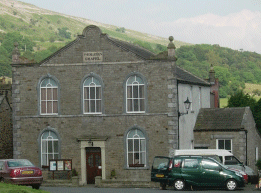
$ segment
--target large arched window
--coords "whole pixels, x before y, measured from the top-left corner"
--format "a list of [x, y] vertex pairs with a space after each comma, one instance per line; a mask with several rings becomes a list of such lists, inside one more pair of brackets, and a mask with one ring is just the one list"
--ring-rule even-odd
[[126, 144], [127, 154], [127, 167], [146, 167], [147, 158], [146, 157], [146, 150], [147, 152], [146, 143], [146, 138], [143, 132], [139, 129], [131, 129], [127, 134]]
[[94, 113], [101, 114], [102, 112], [102, 85], [100, 81], [96, 78], [93, 76], [89, 76], [83, 83], [83, 113], [88, 114], [96, 114]]
[[129, 113], [144, 113], [145, 111], [145, 85], [144, 81], [140, 76], [134, 75], [128, 78], [126, 82], [126, 112]]
[[53, 79], [49, 77], [44, 79], [43, 79], [40, 84], [40, 114], [45, 115], [49, 115], [58, 114], [58, 86], [57, 82]]
[[50, 130], [46, 130], [46, 131], [42, 133], [41, 138], [41, 166], [48, 166], [49, 164], [49, 160], [52, 159], [58, 159], [59, 157], [59, 141], [58, 137], [55, 132], [54, 132]]

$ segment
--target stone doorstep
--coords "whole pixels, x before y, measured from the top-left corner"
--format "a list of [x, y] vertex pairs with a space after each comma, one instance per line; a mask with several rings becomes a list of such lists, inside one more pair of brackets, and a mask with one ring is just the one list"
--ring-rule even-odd
[[149, 181], [125, 181], [113, 179], [114, 180], [101, 180], [101, 184], [96, 187], [103, 187], [101, 188], [109, 187], [126, 188], [157, 188], [159, 187], [159, 183], [157, 183]]
[[[146, 181], [125, 181], [113, 179], [114, 180], [101, 180], [101, 184], [99, 185], [94, 185], [95, 187], [102, 188], [159, 188], [159, 184], [154, 182]], [[48, 186], [73, 187], [72, 180], [44, 180], [42, 184], [42, 186]]]

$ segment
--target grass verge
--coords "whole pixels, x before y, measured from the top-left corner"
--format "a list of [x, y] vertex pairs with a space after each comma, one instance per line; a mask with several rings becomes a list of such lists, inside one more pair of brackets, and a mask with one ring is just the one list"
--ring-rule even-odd
[[3, 193], [49, 193], [48, 191], [40, 190], [41, 189], [37, 190], [31, 188], [33, 187], [27, 186], [29, 187], [25, 186], [20, 186], [11, 184], [1, 183], [0, 184], [0, 192]]

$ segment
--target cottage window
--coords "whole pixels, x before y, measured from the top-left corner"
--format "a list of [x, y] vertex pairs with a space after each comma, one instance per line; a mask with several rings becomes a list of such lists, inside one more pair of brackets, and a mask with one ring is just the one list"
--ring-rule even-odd
[[102, 112], [102, 88], [101, 84], [99, 80], [93, 77], [89, 77], [84, 81], [83, 86], [83, 110], [85, 114], [96, 114], [94, 113], [101, 114]]
[[40, 111], [42, 115], [49, 115], [58, 114], [58, 86], [56, 82], [52, 79], [51, 78], [47, 78], [43, 80], [42, 81], [40, 85], [41, 89], [40, 90], [40, 100], [41, 104], [40, 105], [41, 111]]
[[146, 139], [142, 131], [138, 129], [133, 129], [129, 131], [127, 135], [127, 141], [126, 139], [127, 145], [127, 159], [128, 167], [145, 167], [146, 163]]
[[144, 113], [145, 111], [145, 86], [144, 82], [141, 77], [134, 75], [136, 76], [132, 76], [127, 79], [126, 90], [126, 105], [127, 113]]
[[41, 136], [41, 165], [44, 166], [48, 166], [49, 164], [49, 160], [52, 159], [58, 159], [59, 155], [58, 145], [59, 141], [57, 136], [53, 131], [47, 130], [49, 131], [45, 131]]
[[231, 152], [232, 152], [232, 140], [230, 139], [217, 139], [217, 149], [222, 149], [227, 150]]

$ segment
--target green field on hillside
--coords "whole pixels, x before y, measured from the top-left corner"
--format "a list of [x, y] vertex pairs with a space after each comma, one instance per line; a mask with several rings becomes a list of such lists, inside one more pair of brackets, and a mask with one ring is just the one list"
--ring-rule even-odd
[[[257, 84], [245, 83], [245, 87], [244, 91], [243, 89], [244, 93], [248, 93], [250, 96], [254, 96], [254, 97], [257, 101], [261, 98], [261, 94], [260, 96], [256, 95], [255, 95], [253, 91], [257, 90], [261, 91], [261, 85], [259, 84]], [[228, 98], [220, 98], [220, 108], [222, 108], [226, 107], [228, 102]]]

